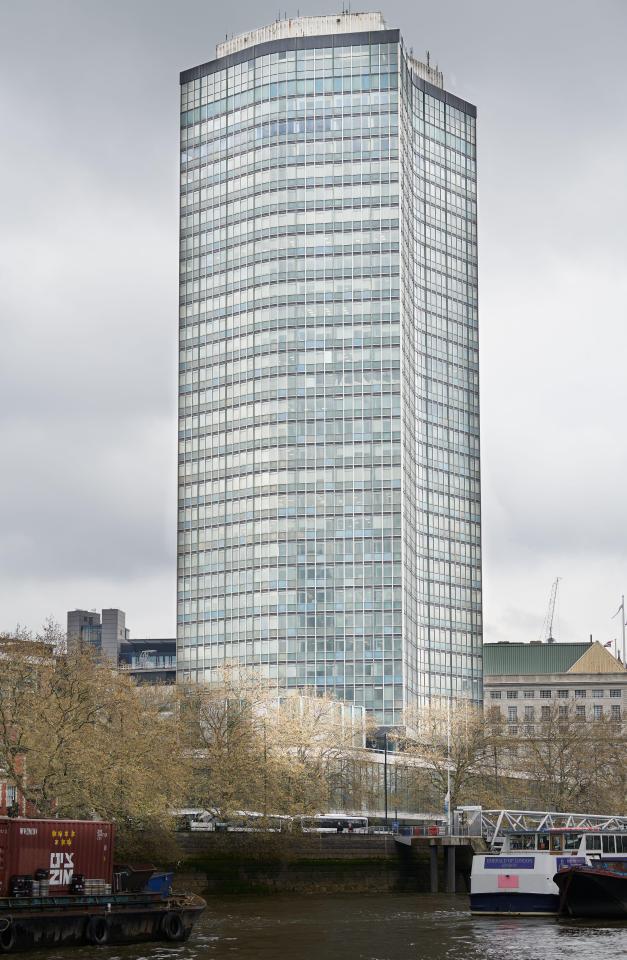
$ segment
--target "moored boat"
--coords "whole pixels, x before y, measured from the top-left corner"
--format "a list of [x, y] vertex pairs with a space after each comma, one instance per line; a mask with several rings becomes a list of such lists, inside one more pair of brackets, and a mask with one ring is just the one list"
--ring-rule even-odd
[[473, 914], [501, 914], [557, 916], [560, 911], [560, 889], [555, 878], [561, 871], [589, 866], [594, 860], [600, 866], [612, 869], [614, 864], [627, 864], [627, 831], [615, 829], [611, 831], [579, 827], [512, 831], [503, 835], [501, 847], [489, 853], [475, 855], [472, 862], [470, 906]]
[[13, 898], [0, 900], [0, 952], [7, 953], [46, 947], [54, 947], [85, 944], [96, 946], [163, 940], [173, 942], [185, 941], [189, 936], [195, 921], [206, 906], [205, 902], [195, 895], [173, 896], [164, 899], [158, 894], [115, 894], [95, 897], [66, 896], [41, 898]]
[[620, 864], [614, 863], [607, 866], [593, 865], [574, 866], [558, 871], [553, 878], [560, 892], [560, 912], [574, 917], [595, 918], [627, 919], [627, 863]]
[[156, 872], [152, 865], [113, 867], [114, 824], [96, 821], [73, 821], [0, 818], [0, 954], [42, 947], [56, 947], [74, 944], [105, 945], [162, 940], [176, 942], [188, 939], [195, 921], [206, 906], [204, 900], [192, 894], [175, 895], [171, 893], [172, 874]]

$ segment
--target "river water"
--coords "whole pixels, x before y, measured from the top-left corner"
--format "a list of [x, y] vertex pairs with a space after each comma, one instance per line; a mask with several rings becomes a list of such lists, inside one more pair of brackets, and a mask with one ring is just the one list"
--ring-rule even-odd
[[468, 912], [466, 897], [385, 894], [379, 897], [351, 895], [210, 898], [207, 909], [188, 942], [180, 945], [152, 944], [113, 948], [76, 948], [46, 953], [46, 960], [176, 960], [368, 960], [546, 960], [622, 960], [627, 957], [627, 924], [600, 921], [595, 923], [544, 918], [472, 918]]

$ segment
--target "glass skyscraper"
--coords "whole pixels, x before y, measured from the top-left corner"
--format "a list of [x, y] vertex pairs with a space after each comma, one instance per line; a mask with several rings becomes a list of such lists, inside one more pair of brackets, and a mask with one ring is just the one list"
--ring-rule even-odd
[[482, 663], [475, 107], [444, 90], [440, 71], [416, 60], [379, 14], [340, 14], [282, 21], [219, 44], [215, 59], [181, 74], [181, 181], [178, 586], [178, 678], [207, 681], [226, 663], [249, 664], [283, 689], [310, 686], [367, 707], [382, 724], [400, 722], [403, 709], [447, 696], [482, 700]]

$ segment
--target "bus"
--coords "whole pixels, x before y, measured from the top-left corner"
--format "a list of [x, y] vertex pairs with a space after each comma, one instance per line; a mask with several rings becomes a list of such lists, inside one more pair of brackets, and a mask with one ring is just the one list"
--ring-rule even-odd
[[342, 814], [329, 814], [316, 816], [300, 818], [301, 829], [303, 833], [351, 833], [366, 834], [369, 832], [368, 827], [368, 818], [360, 816], [353, 816]]
[[292, 817], [285, 815], [269, 814], [247, 811], [237, 811], [225, 823], [216, 824], [216, 829], [222, 829], [228, 832], [290, 832], [292, 824]]
[[265, 815], [261, 812], [249, 811], [236, 811], [227, 819], [222, 819], [214, 812], [204, 812], [189, 824], [192, 832], [204, 831], [229, 832], [290, 832], [292, 825], [292, 817], [284, 815], [269, 814]]

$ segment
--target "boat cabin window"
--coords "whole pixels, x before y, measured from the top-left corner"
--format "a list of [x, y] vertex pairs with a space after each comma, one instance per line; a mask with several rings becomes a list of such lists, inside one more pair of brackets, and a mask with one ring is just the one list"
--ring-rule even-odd
[[615, 839], [613, 835], [608, 836], [604, 835], [602, 838], [602, 847], [604, 853], [615, 853]]
[[581, 842], [582, 838], [582, 834], [566, 834], [564, 838], [564, 849], [567, 851], [575, 851], [579, 849]]
[[539, 834], [537, 838], [537, 849], [547, 851], [549, 850], [549, 839], [547, 835], [543, 834]]
[[586, 850], [601, 851], [601, 837], [597, 835], [588, 835], [586, 838]]
[[562, 850], [562, 842], [563, 838], [562, 835], [555, 834], [550, 836], [550, 847], [551, 851], [556, 851], [558, 852]]
[[512, 835], [510, 839], [510, 850], [535, 850], [535, 835], [531, 834], [522, 834], [520, 835]]

